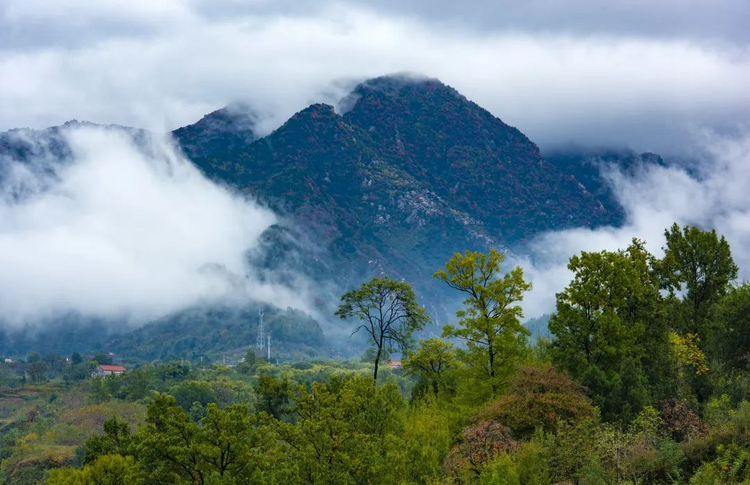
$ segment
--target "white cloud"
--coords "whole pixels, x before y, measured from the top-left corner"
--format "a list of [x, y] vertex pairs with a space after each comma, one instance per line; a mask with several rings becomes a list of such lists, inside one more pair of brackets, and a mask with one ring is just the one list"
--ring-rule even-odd
[[718, 233], [726, 236], [740, 270], [740, 279], [750, 279], [750, 152], [750, 135], [732, 138], [704, 132], [696, 135], [705, 150], [705, 158], [693, 175], [679, 167], [650, 166], [633, 174], [626, 175], [611, 168], [608, 175], [617, 196], [627, 213], [627, 223], [621, 228], [604, 227], [596, 230], [578, 229], [544, 234], [531, 243], [532, 260], [520, 261], [535, 287], [524, 303], [526, 316], [534, 317], [554, 310], [555, 293], [561, 291], [573, 276], [566, 268], [569, 257], [584, 251], [614, 250], [627, 247], [634, 236], [644, 240], [652, 253], [661, 256], [664, 243], [663, 232], [675, 222], [681, 225], [694, 225], [706, 229], [715, 228]]
[[583, 34], [575, 30], [519, 28], [501, 30], [474, 30], [424, 21], [415, 15], [381, 12], [345, 4], [327, 4], [319, 9], [293, 9], [294, 13], [284, 15], [260, 1], [249, 8], [225, 9], [235, 14], [208, 16], [205, 4], [173, 1], [153, 12], [150, 2], [138, 2], [126, 8], [95, 7], [75, 24], [62, 8], [46, 10], [34, 3], [22, 10], [23, 2], [12, 1], [5, 24], [33, 27], [43, 17], [45, 25], [61, 25], [54, 42], [0, 50], [0, 130], [18, 126], [44, 127], [73, 118], [167, 130], [196, 121], [204, 114], [237, 99], [247, 100], [258, 110], [273, 116], [264, 126], [270, 130], [313, 101], [335, 102], [346, 90], [348, 83], [331, 84], [332, 80], [353, 80], [401, 71], [414, 71], [440, 78], [546, 147], [569, 141], [601, 145], [631, 145], [639, 149], [665, 152], [690, 150], [686, 129], [705, 125], [720, 131], [735, 129], [738, 122], [750, 120], [750, 93], [745, 84], [750, 75], [750, 56], [745, 45], [687, 37], [651, 37], [634, 32], [597, 32]]
[[6, 176], [0, 196], [0, 313], [11, 325], [68, 311], [102, 317], [127, 317], [136, 323], [200, 303], [256, 300], [272, 302], [283, 308], [290, 306], [306, 308], [304, 297], [282, 287], [256, 281], [247, 268], [245, 253], [257, 246], [261, 233], [277, 220], [273, 213], [205, 179], [193, 165], [181, 157], [166, 140], [150, 139], [148, 146], [137, 148], [128, 136], [119, 131], [80, 126], [64, 132], [72, 150], [73, 160], [63, 165], [40, 158], [29, 164], [5, 160]]

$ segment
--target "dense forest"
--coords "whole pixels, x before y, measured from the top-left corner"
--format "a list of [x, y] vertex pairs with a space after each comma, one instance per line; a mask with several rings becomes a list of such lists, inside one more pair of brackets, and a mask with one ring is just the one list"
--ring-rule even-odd
[[240, 364], [167, 362], [143, 363], [118, 376], [91, 377], [99, 364], [111, 364], [110, 355], [30, 355], [22, 362], [0, 363], [0, 480], [13, 484], [234, 484], [245, 483], [408, 484], [531, 484], [750, 483], [750, 284], [737, 281], [738, 270], [726, 240], [714, 231], [675, 225], [665, 231], [664, 257], [653, 256], [639, 239], [619, 251], [583, 252], [570, 258], [571, 281], [560, 293], [546, 332], [530, 332], [522, 323], [521, 301], [531, 286], [520, 267], [508, 268], [500, 251], [457, 253], [433, 276], [465, 300], [454, 321], [443, 326], [442, 337], [419, 338], [431, 319], [408, 282], [381, 276], [343, 294], [335, 314], [370, 345], [360, 360], [302, 360], [280, 364], [264, 361], [251, 347]]

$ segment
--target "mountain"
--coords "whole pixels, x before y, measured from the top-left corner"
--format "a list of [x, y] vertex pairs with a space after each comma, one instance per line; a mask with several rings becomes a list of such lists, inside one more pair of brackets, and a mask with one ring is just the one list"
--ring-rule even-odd
[[[452, 317], [458, 299], [431, 276], [457, 251], [491, 248], [522, 249], [526, 241], [543, 231], [621, 223], [624, 215], [591, 157], [578, 154], [545, 158], [531, 139], [439, 80], [388, 75], [360, 83], [339, 105], [347, 107], [342, 113], [325, 104], [310, 104], [269, 135], [260, 137], [256, 129], [258, 117], [249, 105], [234, 104], [208, 114], [197, 122], [171, 133], [187, 157], [208, 177], [261, 200], [281, 215], [281, 221], [263, 234], [261, 248], [247, 255], [262, 279], [271, 273], [281, 281], [292, 281], [301, 273], [319, 284], [319, 312], [330, 313], [340, 292], [374, 275], [385, 273], [411, 282], [432, 314], [441, 322]], [[191, 349], [202, 352], [230, 351], [234, 343], [223, 335], [247, 334], [249, 313], [226, 319], [221, 308], [168, 316], [136, 332], [104, 343], [145, 357], [163, 357], [185, 351], [185, 342], [196, 342]], [[67, 160], [71, 155], [58, 126], [44, 131], [16, 130], [0, 135], [0, 163], [4, 157], [22, 160], [36, 158]], [[140, 130], [112, 126], [126, 131], [138, 142], [148, 134]], [[628, 165], [627, 156], [610, 161]], [[206, 326], [215, 325], [218, 333], [208, 331]], [[317, 349], [324, 344], [312, 338]]]
[[[195, 360], [203, 355], [214, 358], [220, 355], [233, 355], [237, 360], [243, 356], [247, 346], [256, 344], [258, 329], [258, 305], [248, 305], [239, 308], [218, 306], [189, 309], [150, 323], [131, 332], [113, 337], [107, 344], [107, 349], [130, 357], [149, 361], [157, 359], [166, 361], [184, 358]], [[282, 310], [264, 305], [264, 319], [265, 333], [271, 337], [272, 357], [297, 360], [324, 355], [328, 347], [321, 328], [317, 321], [302, 312], [290, 309]]]
[[653, 165], [665, 166], [666, 164], [662, 157], [653, 153], [639, 153], [630, 149], [602, 149], [598, 150], [575, 148], [569, 148], [564, 150], [558, 150], [546, 155], [546, 159], [561, 171], [572, 175], [585, 186], [587, 190], [599, 200], [607, 211], [612, 215], [612, 223], [617, 226], [623, 223], [626, 215], [615, 194], [607, 176], [611, 170], [616, 170], [627, 175], [633, 175], [635, 171], [644, 166]]
[[[324, 104], [314, 104], [302, 110], [269, 135], [244, 145], [222, 146], [211, 132], [200, 129], [201, 122], [173, 132], [183, 149], [206, 175], [268, 202], [276, 211], [288, 215], [295, 229], [311, 235], [324, 254], [326, 269], [344, 286], [351, 286], [368, 276], [382, 272], [411, 281], [429, 302], [442, 301], [442, 287], [430, 277], [456, 251], [520, 246], [539, 232], [580, 226], [594, 227], [618, 221], [619, 213], [608, 209], [571, 174], [544, 160], [537, 146], [516, 128], [510, 126], [438, 80], [390, 76], [373, 79], [358, 85], [341, 104], [350, 108], [343, 114]], [[450, 314], [442, 303], [436, 313]]]
[[[255, 127], [258, 120], [258, 116], [251, 107], [243, 103], [234, 103], [208, 114], [194, 124], [174, 131], [173, 135], [180, 144], [188, 157], [198, 157], [208, 152], [224, 151], [242, 147], [255, 141], [258, 137], [255, 133]], [[191, 147], [201, 147], [198, 152], [191, 151]]]

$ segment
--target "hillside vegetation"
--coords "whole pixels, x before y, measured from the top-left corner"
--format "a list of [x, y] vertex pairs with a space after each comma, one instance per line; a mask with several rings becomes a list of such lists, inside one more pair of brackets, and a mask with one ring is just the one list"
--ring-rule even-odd
[[500, 251], [455, 253], [434, 276], [465, 302], [442, 336], [416, 341], [413, 334], [430, 320], [408, 283], [382, 276], [344, 293], [337, 314], [371, 343], [360, 361], [303, 361], [287, 364], [266, 363], [251, 348], [237, 366], [203, 363], [142, 364], [119, 376], [90, 378], [90, 371], [109, 357], [103, 354], [88, 358], [31, 355], [26, 362], [0, 365], [2, 396], [0, 412], [0, 472], [7, 483], [89, 484], [110, 483], [148, 484], [326, 483], [633, 484], [737, 484], [750, 482], [750, 415], [748, 359], [750, 352], [750, 285], [736, 282], [738, 270], [726, 241], [715, 232], [675, 225], [666, 231], [665, 257], [654, 258], [638, 239], [619, 251], [573, 254], [569, 266], [574, 278], [557, 297], [557, 311], [549, 320], [549, 337], [531, 338], [518, 305], [529, 287], [520, 268], [505, 269]]

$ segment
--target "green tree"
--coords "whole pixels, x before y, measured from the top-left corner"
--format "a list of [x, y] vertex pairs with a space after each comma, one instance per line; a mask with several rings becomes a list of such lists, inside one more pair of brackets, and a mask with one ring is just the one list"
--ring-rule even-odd
[[198, 424], [176, 403], [173, 397], [168, 395], [157, 395], [147, 409], [146, 424], [140, 427], [137, 434], [135, 451], [139, 462], [148, 473], [147, 483], [204, 484], [278, 483], [267, 474], [274, 473], [275, 467], [270, 465], [268, 461], [280, 456], [272, 450], [276, 442], [268, 434], [269, 430], [259, 427], [255, 416], [251, 415], [246, 405], [239, 404], [220, 409], [214, 404], [208, 404], [206, 415]]
[[453, 444], [455, 436], [463, 423], [464, 419], [455, 405], [448, 405], [428, 395], [423, 399], [414, 403], [409, 408], [405, 414], [405, 422], [403, 435], [405, 442], [401, 451], [404, 456], [404, 470], [399, 472], [403, 483], [437, 483], [444, 474], [443, 462]]
[[110, 400], [112, 397], [109, 391], [106, 381], [107, 377], [100, 377], [98, 376], [90, 380], [90, 386], [88, 398], [91, 402], [98, 404]]
[[81, 363], [74, 365], [67, 366], [64, 370], [63, 375], [63, 379], [67, 382], [84, 380], [90, 378], [95, 367], [95, 364], [91, 362], [81, 362]]
[[408, 374], [417, 375], [428, 383], [437, 397], [440, 391], [452, 388], [452, 372], [457, 364], [453, 344], [437, 338], [433, 338], [425, 340], [421, 340], [418, 348], [414, 351], [409, 353], [403, 365]]
[[38, 383], [46, 380], [47, 366], [43, 361], [35, 361], [29, 365], [28, 370], [29, 376], [32, 382]]
[[267, 374], [262, 374], [258, 376], [256, 388], [256, 410], [260, 412], [264, 412], [278, 419], [288, 419], [293, 411], [292, 399], [293, 395], [293, 390], [288, 378], [279, 379]]
[[180, 384], [173, 389], [172, 393], [178, 405], [188, 412], [191, 409], [196, 402], [201, 409], [205, 409], [208, 404], [217, 402], [215, 393], [209, 383], [200, 381], [187, 381]]
[[81, 354], [77, 352], [73, 352], [71, 356], [71, 364], [75, 366], [76, 365], [81, 364], [83, 361]]
[[256, 365], [256, 356], [255, 351], [253, 347], [249, 347], [247, 350], [243, 361], [239, 363], [236, 367], [237, 371], [242, 374], [248, 374], [252, 373], [255, 369]]
[[750, 366], [750, 283], [745, 283], [736, 287], [731, 288], [728, 292], [716, 305], [712, 313], [710, 330], [708, 338], [708, 345], [711, 355], [721, 363], [728, 370], [747, 370]]
[[555, 339], [552, 344], [552, 357], [554, 363], [566, 369], [571, 375], [589, 388], [592, 399], [600, 408], [605, 419], [630, 419], [648, 401], [651, 394], [656, 399], [666, 397], [674, 388], [675, 370], [670, 360], [669, 328], [667, 324], [663, 299], [659, 291], [659, 283], [656, 261], [645, 249], [641, 241], [635, 240], [625, 251], [589, 253], [585, 252], [571, 258], [568, 268], [574, 273], [574, 278], [564, 291], [557, 295], [557, 313], [550, 319], [549, 328]]
[[526, 350], [526, 337], [530, 334], [520, 322], [523, 315], [519, 305], [525, 292], [531, 289], [531, 284], [524, 281], [522, 268], [517, 267], [500, 277], [501, 265], [505, 257], [492, 248], [488, 254], [467, 251], [463, 254], [456, 253], [446, 264], [445, 270], [437, 271], [433, 276], [465, 295], [464, 308], [458, 311], [459, 327], [444, 326], [444, 336], [458, 338], [466, 342], [466, 350], [462, 355], [471, 368], [475, 370], [480, 382], [489, 381], [492, 392], [496, 392], [515, 367]]
[[355, 318], [359, 323], [353, 333], [363, 330], [369, 335], [368, 341], [375, 351], [373, 377], [376, 382], [381, 359], [386, 358], [394, 351], [404, 351], [411, 346], [413, 333], [425, 326], [429, 319], [424, 308], [418, 305], [415, 294], [408, 283], [391, 279], [386, 276], [381, 276], [362, 284], [359, 288], [347, 292], [342, 296], [336, 315], [343, 319]]
[[120, 377], [122, 384], [121, 393], [118, 397], [133, 401], [141, 399], [147, 396], [151, 385], [148, 374], [145, 369], [134, 369], [129, 371]]
[[97, 364], [104, 365], [109, 365], [113, 363], [112, 358], [111, 356], [105, 353], [101, 352], [94, 355], [93, 359]]
[[128, 424], [114, 416], [105, 421], [103, 425], [104, 433], [100, 435], [93, 436], [86, 441], [83, 450], [83, 457], [82, 461], [84, 465], [91, 464], [104, 455], [127, 455], [132, 454], [132, 447], [133, 441]]
[[693, 226], [680, 227], [675, 223], [665, 234], [666, 239], [665, 256], [662, 262], [662, 274], [664, 281], [664, 286], [672, 292], [685, 290], [684, 300], [687, 317], [682, 332], [695, 333], [702, 339], [706, 339], [705, 323], [712, 306], [728, 291], [731, 282], [737, 278], [738, 268], [732, 257], [730, 247], [724, 236], [719, 237], [715, 230], [705, 231]]
[[400, 461], [404, 448], [399, 438], [403, 429], [402, 411], [404, 404], [398, 387], [392, 382], [379, 386], [372, 386], [372, 380], [362, 376], [335, 377], [326, 384], [313, 383], [310, 392], [302, 386], [295, 400], [299, 411], [299, 418], [296, 423], [279, 423], [280, 438], [289, 446], [288, 459], [297, 465], [299, 475], [293, 483], [329, 484], [399, 483], [399, 470], [404, 469]]

